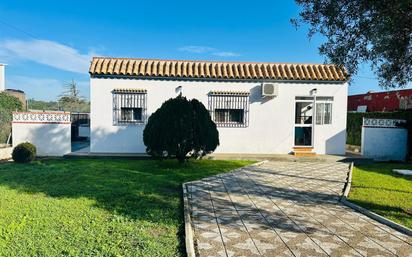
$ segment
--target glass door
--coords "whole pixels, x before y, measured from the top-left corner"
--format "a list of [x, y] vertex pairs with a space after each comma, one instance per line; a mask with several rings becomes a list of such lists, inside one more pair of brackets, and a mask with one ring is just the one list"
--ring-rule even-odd
[[314, 97], [296, 97], [295, 102], [295, 116], [294, 137], [294, 141], [295, 146], [304, 146], [309, 147], [313, 146], [313, 125], [314, 103]]

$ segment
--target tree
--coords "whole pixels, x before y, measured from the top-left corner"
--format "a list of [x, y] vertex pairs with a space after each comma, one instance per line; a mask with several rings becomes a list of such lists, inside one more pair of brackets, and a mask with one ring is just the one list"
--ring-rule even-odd
[[82, 100], [82, 98], [80, 95], [80, 91], [77, 87], [77, 83], [72, 79], [72, 81], [65, 84], [66, 91], [64, 91], [62, 95], [59, 97], [65, 97], [70, 98], [74, 100]]
[[59, 107], [58, 102], [54, 101], [50, 101], [36, 100], [33, 98], [32, 98], [27, 101], [28, 103], [28, 108], [32, 110], [41, 110], [58, 111], [59, 109]]
[[307, 22], [310, 26], [309, 37], [317, 33], [324, 35], [328, 40], [319, 47], [320, 53], [326, 56], [328, 60], [336, 64], [344, 66], [351, 75], [356, 74], [360, 63], [370, 63], [373, 70], [378, 77], [380, 86], [385, 88], [396, 87], [401, 87], [412, 81], [412, 0], [391, 0], [371, 1], [367, 0], [347, 1], [315, 0], [295, 0], [302, 8], [298, 19], [292, 19], [292, 23], [296, 25]]
[[80, 91], [77, 86], [77, 84], [74, 80], [70, 81], [72, 82], [66, 83], [65, 87], [66, 89], [60, 97], [58, 101], [59, 105], [60, 105], [61, 109], [69, 111], [86, 112], [88, 112], [90, 109], [89, 103], [80, 95]]
[[189, 100], [181, 96], [170, 99], [163, 103], [161, 107], [152, 114], [149, 118], [143, 133], [143, 139], [149, 154], [156, 157], [161, 157], [165, 156], [172, 157], [176, 157], [180, 163], [185, 161], [188, 154], [194, 157], [203, 156], [215, 150], [219, 143], [219, 135], [215, 124], [212, 120], [207, 110], [202, 103], [195, 99]]
[[0, 143], [5, 143], [11, 131], [12, 112], [15, 111], [21, 111], [23, 108], [21, 101], [17, 98], [8, 94], [5, 92], [0, 92]]

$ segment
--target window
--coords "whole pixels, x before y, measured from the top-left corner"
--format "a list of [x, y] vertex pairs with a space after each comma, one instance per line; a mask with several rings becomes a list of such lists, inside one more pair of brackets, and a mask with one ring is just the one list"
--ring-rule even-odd
[[313, 108], [313, 97], [311, 101], [307, 101], [299, 102], [301, 101], [296, 101], [295, 108], [295, 124], [312, 124]]
[[331, 97], [317, 97], [316, 100], [316, 125], [332, 124], [332, 104], [333, 98]]
[[242, 124], [243, 122], [244, 109], [215, 109], [215, 118], [216, 122], [221, 123], [233, 123]]
[[209, 94], [209, 109], [211, 117], [218, 127], [248, 127], [249, 100], [249, 92], [241, 92], [219, 91], [214, 91]]
[[140, 122], [142, 121], [142, 113], [143, 109], [141, 108], [135, 108], [121, 107], [121, 117], [120, 121], [123, 122], [127, 123]]
[[113, 122], [115, 125], [144, 123], [145, 119], [146, 107], [146, 97], [147, 95], [146, 90], [136, 89], [117, 89], [113, 91]]

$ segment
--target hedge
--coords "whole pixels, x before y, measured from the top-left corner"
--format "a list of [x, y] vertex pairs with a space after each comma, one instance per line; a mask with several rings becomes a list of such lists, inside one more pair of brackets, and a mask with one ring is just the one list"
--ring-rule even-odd
[[400, 119], [405, 119], [410, 125], [412, 122], [412, 110], [405, 110], [407, 111], [391, 112], [380, 112], [358, 113], [347, 113], [347, 144], [361, 146], [361, 133], [362, 121], [363, 117], [368, 118], [377, 118]]

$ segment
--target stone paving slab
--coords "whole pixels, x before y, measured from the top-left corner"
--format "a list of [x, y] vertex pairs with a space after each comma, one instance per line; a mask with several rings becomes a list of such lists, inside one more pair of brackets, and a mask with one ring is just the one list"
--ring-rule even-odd
[[244, 167], [230, 173], [219, 175], [186, 184], [190, 214], [194, 233], [195, 251], [197, 256], [301, 256], [403, 256], [412, 257], [412, 238], [373, 220], [339, 203], [339, 199], [345, 185], [349, 164], [337, 162], [320, 163], [310, 162], [268, 162], [258, 166]]

